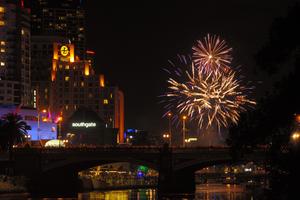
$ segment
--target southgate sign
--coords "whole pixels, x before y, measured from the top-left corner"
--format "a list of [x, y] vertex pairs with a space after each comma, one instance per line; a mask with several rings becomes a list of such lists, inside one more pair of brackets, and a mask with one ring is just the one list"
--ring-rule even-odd
[[84, 128], [96, 127], [96, 123], [94, 122], [73, 122], [72, 125], [72, 127], [86, 127]]

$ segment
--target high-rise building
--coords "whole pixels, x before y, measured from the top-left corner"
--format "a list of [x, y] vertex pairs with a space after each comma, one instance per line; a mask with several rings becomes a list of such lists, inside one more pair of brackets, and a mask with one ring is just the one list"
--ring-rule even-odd
[[48, 108], [50, 104], [49, 90], [51, 82], [51, 78], [50, 74], [51, 74], [53, 54], [54, 49], [53, 45], [55, 42], [66, 43], [69, 41], [63, 37], [55, 36], [32, 36], [31, 39], [31, 81], [32, 79], [31, 85], [35, 99], [32, 105], [38, 109], [38, 110], [42, 110]]
[[85, 19], [85, 12], [83, 8], [82, 0], [61, 0], [57, 1], [51, 0], [25, 0], [25, 6], [31, 9], [32, 35], [47, 35], [60, 36], [68, 39], [73, 45], [74, 43], [76, 48], [75, 51], [76, 55], [83, 59], [85, 58]]
[[90, 60], [80, 60], [76, 55], [74, 49], [75, 49], [73, 44], [54, 43], [54, 49], [51, 72], [50, 101], [50, 110], [57, 115], [62, 115], [63, 118], [68, 118], [80, 107], [85, 107], [97, 113], [103, 120], [107, 128], [119, 128], [118, 141], [122, 143], [124, 138], [123, 136], [124, 132], [124, 100], [123, 93], [116, 87], [109, 87], [105, 85], [104, 75], [97, 75], [94, 70]]
[[32, 106], [31, 83], [31, 76], [30, 72], [31, 68], [31, 62], [30, 39], [31, 35], [30, 30], [30, 19], [29, 10], [23, 7], [22, 1], [4, 0], [0, 0], [0, 104], [14, 104], [26, 106]]

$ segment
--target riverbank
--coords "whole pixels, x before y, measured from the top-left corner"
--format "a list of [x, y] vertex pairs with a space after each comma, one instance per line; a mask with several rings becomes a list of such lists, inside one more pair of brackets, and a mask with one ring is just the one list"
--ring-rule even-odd
[[26, 183], [26, 181], [24, 177], [15, 177], [4, 175], [0, 175], [0, 194], [7, 193], [22, 193], [27, 192]]

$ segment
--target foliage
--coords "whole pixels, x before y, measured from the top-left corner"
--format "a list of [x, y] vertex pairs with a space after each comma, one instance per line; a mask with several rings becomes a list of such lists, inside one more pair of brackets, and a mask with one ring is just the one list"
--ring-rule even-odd
[[14, 144], [17, 144], [22, 143], [25, 141], [27, 133], [27, 125], [25, 121], [23, 121], [21, 116], [15, 113], [9, 113], [1, 117], [0, 136], [0, 144], [2, 149], [7, 150], [11, 149]]

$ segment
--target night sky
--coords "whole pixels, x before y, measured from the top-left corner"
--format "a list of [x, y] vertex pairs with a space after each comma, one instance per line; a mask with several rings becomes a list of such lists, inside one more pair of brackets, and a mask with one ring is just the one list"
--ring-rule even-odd
[[96, 71], [104, 73], [108, 82], [113, 85], [118, 85], [125, 93], [125, 128], [134, 128], [147, 130], [154, 134], [158, 134], [167, 129], [167, 119], [161, 119], [164, 112], [163, 105], [158, 103], [161, 99], [157, 97], [165, 92], [167, 75], [162, 69], [168, 66], [168, 60], [174, 60], [178, 54], [190, 54], [192, 47], [198, 39], [202, 39], [207, 33], [220, 35], [233, 48], [234, 66], [241, 65], [243, 74], [248, 80], [259, 81], [265, 81], [263, 75], [255, 65], [253, 56], [268, 39], [268, 31], [274, 19], [285, 15], [288, 9], [296, 1], [281, 0], [272, 0], [212, 1], [207, 2], [191, 3], [184, 1], [169, 4], [155, 3], [148, 4], [143, 2], [137, 4], [123, 3], [106, 3], [109, 1], [86, 0], [87, 6], [86, 14], [87, 34], [87, 47], [96, 51]]

